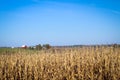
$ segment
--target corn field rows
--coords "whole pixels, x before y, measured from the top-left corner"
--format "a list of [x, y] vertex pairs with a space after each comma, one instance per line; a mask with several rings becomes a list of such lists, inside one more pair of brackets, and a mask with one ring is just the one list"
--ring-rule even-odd
[[[108, 47], [104, 47], [100, 46], [102, 47], [91, 47], [73, 48], [54, 49], [37, 51], [22, 50], [18, 50], [14, 52], [12, 51], [7, 51], [2, 53], [1, 51], [0, 56], [0, 80], [120, 80], [120, 48]], [[9, 52], [9, 54], [6, 53]]]

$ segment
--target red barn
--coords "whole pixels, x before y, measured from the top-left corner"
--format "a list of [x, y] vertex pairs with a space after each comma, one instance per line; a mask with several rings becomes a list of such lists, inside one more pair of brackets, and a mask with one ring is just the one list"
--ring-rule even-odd
[[21, 48], [26, 49], [27, 47], [27, 45], [22, 45]]

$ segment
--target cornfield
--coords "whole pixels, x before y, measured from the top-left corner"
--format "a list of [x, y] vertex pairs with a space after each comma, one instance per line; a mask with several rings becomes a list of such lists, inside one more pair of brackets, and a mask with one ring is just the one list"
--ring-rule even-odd
[[28, 50], [18, 49], [14, 50], [14, 49], [5, 50], [1, 50], [0, 53], [0, 80], [120, 80], [120, 47], [106, 46], [99, 46], [101, 47], [95, 46], [97, 47], [82, 47], [64, 48], [54, 48], [47, 50], [39, 50], [41, 51], [33, 50]]

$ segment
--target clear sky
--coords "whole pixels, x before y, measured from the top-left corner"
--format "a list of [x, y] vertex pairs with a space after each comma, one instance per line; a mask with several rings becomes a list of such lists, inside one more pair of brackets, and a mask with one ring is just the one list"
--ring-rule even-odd
[[29, 45], [43, 44], [48, 43], [52, 45], [67, 45], [88, 44], [105, 44], [120, 43], [120, 0], [0, 0], [0, 46], [20, 46], [24, 44]]

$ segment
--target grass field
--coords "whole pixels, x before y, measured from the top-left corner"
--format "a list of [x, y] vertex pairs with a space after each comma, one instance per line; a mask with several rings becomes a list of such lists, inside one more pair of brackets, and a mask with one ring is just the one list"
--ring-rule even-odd
[[103, 46], [89, 47], [91, 46], [87, 47], [81, 47], [65, 48], [61, 48], [45, 50], [38, 51], [36, 50], [15, 49], [7, 49], [1, 48], [0, 51], [0, 80], [120, 80], [120, 47], [116, 47], [110, 46], [109, 47]]

